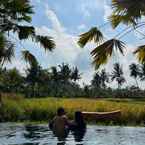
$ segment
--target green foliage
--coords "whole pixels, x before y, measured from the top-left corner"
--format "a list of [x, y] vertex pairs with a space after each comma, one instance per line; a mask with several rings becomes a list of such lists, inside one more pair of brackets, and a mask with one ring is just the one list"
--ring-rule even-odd
[[[12, 42], [8, 41], [11, 37], [15, 37], [16, 36], [12, 34], [16, 33], [18, 36], [19, 40], [23, 40], [31, 38], [31, 40], [38, 43], [46, 50], [52, 51], [55, 47], [55, 44], [51, 37], [45, 36], [37, 35], [34, 27], [32, 26], [31, 25], [33, 11], [33, 7], [30, 2], [30, 0], [5, 0], [7, 1], [1, 0], [0, 5], [0, 18], [1, 22], [0, 27], [0, 54], [1, 52], [0, 60], [0, 64], [2, 65], [6, 62], [11, 62], [11, 59], [14, 55], [14, 45]], [[11, 35], [9, 35], [9, 32], [11, 32]]]
[[78, 44], [82, 47], [84, 47], [88, 42], [93, 41], [96, 43], [98, 43], [98, 44], [103, 41], [103, 36], [101, 32], [100, 32], [98, 28], [94, 27], [92, 28], [87, 32], [85, 33], [80, 35], [80, 40], [79, 38]]
[[141, 18], [145, 15], [145, 5], [144, 0], [139, 0], [141, 1], [135, 0], [112, 0], [113, 14], [112, 12], [111, 19], [112, 25], [115, 29], [120, 23], [131, 24], [136, 25]]
[[137, 57], [140, 63], [145, 63], [145, 45], [141, 45], [143, 46], [139, 46], [138, 49], [133, 53], [136, 54]]
[[14, 45], [10, 42], [12, 41], [8, 41], [3, 33], [0, 32], [0, 66], [3, 66], [3, 63], [6, 62], [11, 62], [11, 60], [14, 56]]
[[2, 107], [2, 112], [3, 116], [2, 114], [2, 120], [9, 121], [18, 121], [22, 119], [24, 112], [23, 108], [22, 108], [17, 104], [20, 103], [13, 100], [9, 100], [5, 99]]
[[114, 70], [113, 70], [111, 79], [112, 81], [116, 80], [118, 84], [118, 90], [120, 88], [123, 83], [125, 83], [126, 80], [125, 79], [123, 75], [123, 71], [122, 68], [119, 63], [115, 63], [114, 66]]
[[93, 64], [94, 64], [96, 69], [97, 69], [101, 66], [100, 65], [106, 64], [107, 63], [109, 58], [111, 57], [115, 47], [116, 50], [120, 50], [118, 51], [122, 53], [120, 54], [123, 54], [123, 50], [125, 47], [125, 46], [123, 42], [116, 39], [112, 39], [110, 40], [109, 40], [98, 46], [91, 52], [91, 54], [93, 57]]
[[[25, 99], [20, 101], [12, 100], [4, 100], [4, 105], [2, 110], [0, 110], [0, 116], [5, 113], [5, 116], [3, 116], [3, 121], [19, 121], [23, 120], [28, 121], [47, 121], [55, 116], [57, 108], [61, 106], [65, 108], [67, 114], [70, 119], [73, 119], [74, 113], [74, 112], [78, 110], [83, 111], [97, 111], [104, 112], [108, 111], [121, 110], [121, 117], [114, 121], [113, 120], [112, 124], [123, 125], [141, 125], [143, 122], [145, 118], [145, 113], [144, 109], [145, 102], [143, 101], [139, 101], [128, 99], [83, 99], [85, 98], [79, 99], [58, 99], [51, 98], [47, 99]], [[112, 122], [109, 122], [104, 121], [100, 123], [102, 123], [107, 124]], [[101, 121], [97, 120], [98, 124]]]
[[[122, 54], [123, 54], [123, 50], [125, 46], [125, 45], [122, 41], [118, 40], [127, 35], [124, 35], [135, 30], [139, 33], [144, 36], [145, 35], [137, 30], [137, 29], [141, 27], [145, 26], [145, 23], [141, 21], [143, 20], [142, 19], [145, 15], [145, 1], [143, 0], [112, 0], [112, 8], [113, 12], [112, 13], [110, 17], [109, 15], [109, 19], [111, 23], [113, 28], [115, 29], [118, 25], [122, 23], [129, 26], [120, 33], [115, 36], [114, 37], [114, 38], [110, 40], [106, 40], [106, 41], [102, 43], [103, 34], [102, 33], [99, 29], [95, 27], [91, 28], [88, 32], [81, 34], [78, 43], [81, 47], [83, 47], [89, 42], [93, 40], [96, 44], [96, 48], [91, 52], [91, 54], [93, 58], [93, 64], [94, 64], [96, 69], [97, 69], [102, 65], [106, 64], [112, 55], [113, 49], [116, 48]], [[139, 62], [144, 63], [145, 61], [145, 53], [144, 44], [143, 46], [139, 46], [137, 50], [135, 52], [139, 61]]]
[[32, 38], [35, 34], [35, 28], [31, 26], [17, 26], [18, 36], [20, 40], [24, 39], [28, 39], [30, 35]]
[[46, 52], [48, 50], [52, 51], [55, 47], [55, 43], [53, 42], [52, 37], [44, 36], [37, 35], [36, 38], [36, 42], [39, 42], [42, 47], [45, 48]]
[[32, 54], [27, 50], [23, 51], [22, 50], [22, 55], [24, 60], [30, 64], [30, 66], [36, 66], [38, 64], [37, 60], [33, 54]]

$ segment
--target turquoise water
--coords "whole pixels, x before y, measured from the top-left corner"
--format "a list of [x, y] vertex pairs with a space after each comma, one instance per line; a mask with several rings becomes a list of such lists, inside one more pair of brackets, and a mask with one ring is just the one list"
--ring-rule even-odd
[[69, 134], [64, 143], [58, 141], [58, 140], [48, 128], [46, 124], [38, 125], [26, 125], [22, 124], [6, 123], [2, 123], [4, 124], [0, 124], [0, 145], [65, 145], [115, 145], [145, 145], [145, 128], [143, 127], [120, 127], [104, 126], [88, 125], [87, 127], [87, 131], [83, 135], [76, 137], [71, 131]]

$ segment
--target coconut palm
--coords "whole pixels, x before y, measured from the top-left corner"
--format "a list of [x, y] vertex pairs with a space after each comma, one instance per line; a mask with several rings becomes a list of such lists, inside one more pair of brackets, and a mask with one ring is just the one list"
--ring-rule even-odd
[[101, 69], [100, 76], [101, 81], [101, 85], [105, 90], [106, 86], [106, 82], [109, 82], [109, 76], [107, 72], [106, 72], [104, 68], [102, 71]]
[[99, 28], [93, 28], [91, 29], [87, 32], [81, 35], [80, 36], [80, 40], [79, 38], [78, 44], [82, 47], [84, 47], [88, 42], [93, 41], [96, 43], [96, 48], [94, 48], [92, 52], [91, 53], [91, 54], [93, 58], [93, 62], [92, 62], [95, 66], [96, 70], [97, 69], [101, 66], [99, 65], [106, 64], [108, 60], [112, 55], [115, 48], [117, 50], [123, 54], [123, 49], [125, 48], [125, 44], [121, 41], [113, 38], [113, 39], [108, 40], [104, 42], [103, 39], [103, 34], [97, 29]]
[[144, 81], [145, 79], [145, 64], [142, 64], [141, 66], [141, 70], [140, 77], [141, 81]]
[[112, 81], [116, 80], [118, 84], [118, 89], [120, 89], [122, 84], [125, 83], [125, 79], [123, 75], [123, 71], [122, 68], [119, 63], [115, 63], [113, 69], [112, 73], [111, 78]]
[[[30, 4], [30, 0], [1, 0], [0, 5], [0, 32], [2, 33], [0, 37], [0, 46], [2, 50], [8, 46], [12, 48], [13, 47], [14, 49], [14, 44], [13, 46], [12, 42], [7, 41], [3, 41], [5, 34], [5, 38], [6, 36], [8, 37], [4, 40], [8, 39], [9, 40], [11, 36], [11, 34], [14, 38], [15, 35], [12, 35], [13, 34], [17, 34], [19, 40], [23, 40], [28, 39], [40, 44], [45, 50], [49, 50], [52, 51], [55, 47], [55, 45], [51, 37], [47, 36], [45, 36], [37, 35], [35, 29], [31, 24], [32, 18], [32, 14], [34, 13], [33, 8], [34, 7]], [[9, 54], [9, 59], [10, 61], [10, 56], [14, 56], [10, 54], [12, 54], [12, 51], [8, 51], [10, 52], [6, 54]], [[4, 61], [1, 62], [4, 63]]]
[[11, 60], [14, 56], [14, 45], [9, 41], [8, 41], [4, 35], [5, 34], [0, 33], [0, 67], [2, 67], [5, 61], [6, 62], [11, 62]]
[[[109, 40], [103, 41], [103, 35], [101, 31], [98, 29], [101, 27], [95, 27], [91, 29], [87, 32], [80, 35], [80, 40], [79, 38], [78, 44], [82, 47], [83, 47], [89, 42], [93, 40], [96, 44], [96, 48], [91, 52], [91, 54], [93, 57], [93, 64], [95, 64], [96, 69], [98, 69], [100, 65], [106, 64], [111, 56], [115, 48], [121, 52], [122, 55], [125, 45], [122, 41], [118, 40], [121, 38], [126, 34], [134, 30], [138, 32], [137, 29], [140, 27], [145, 26], [145, 23], [140, 21], [143, 16], [145, 16], [145, 0], [139, 0], [141, 1], [135, 0], [112, 0], [112, 5], [113, 11], [110, 17], [109, 18], [113, 28], [115, 29], [120, 23], [126, 24], [128, 27], [123, 31]], [[145, 62], [145, 46], [143, 45], [144, 46], [139, 46], [135, 52], [134, 52], [141, 63]], [[143, 33], [139, 32], [139, 33], [143, 35], [143, 37], [145, 36]]]
[[140, 72], [140, 68], [138, 64], [132, 63], [133, 64], [129, 65], [130, 72], [130, 76], [134, 78], [136, 83], [136, 85], [139, 89], [139, 87], [137, 80], [138, 76], [139, 78]]
[[96, 88], [100, 88], [101, 86], [101, 78], [99, 73], [97, 72], [96, 72], [91, 82], [92, 87]]
[[23, 50], [25, 51], [22, 51], [22, 57], [25, 61], [29, 63], [30, 67], [38, 66], [38, 62], [36, 58], [32, 53], [27, 50]]
[[[115, 28], [121, 23], [123, 23], [130, 26], [133, 26], [133, 30], [134, 29], [136, 30], [137, 28], [145, 26], [145, 23], [140, 21], [144, 18], [142, 17], [145, 16], [145, 0], [116, 0], [112, 0], [113, 13], [112, 14], [110, 17], [111, 23], [113, 27], [114, 28]], [[140, 45], [134, 53], [136, 54], [139, 61], [140, 62], [142, 63], [145, 62], [145, 45], [142, 45], [141, 47]], [[144, 34], [140, 32], [139, 33], [144, 37]]]
[[140, 1], [136, 0], [112, 0], [113, 13], [112, 14], [110, 18], [112, 23], [112, 25], [115, 29], [120, 23], [123, 23], [129, 25], [137, 25], [142, 16], [145, 16], [145, 0], [138, 0]]
[[63, 64], [61, 65], [59, 65], [60, 71], [60, 79], [62, 80], [64, 84], [71, 79], [71, 70], [68, 64], [61, 63]]
[[78, 68], [76, 67], [72, 70], [71, 74], [71, 78], [75, 83], [76, 81], [81, 79], [81, 74], [79, 72]]

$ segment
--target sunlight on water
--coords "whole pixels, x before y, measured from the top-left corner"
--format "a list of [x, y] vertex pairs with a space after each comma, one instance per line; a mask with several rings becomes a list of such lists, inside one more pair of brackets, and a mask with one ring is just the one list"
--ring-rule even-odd
[[115, 145], [145, 145], [145, 128], [137, 127], [110, 127], [102, 126], [88, 125], [87, 130], [87, 132], [80, 135], [75, 134], [70, 132], [68, 136], [65, 141], [65, 143], [63, 142], [59, 142], [57, 139], [50, 130], [49, 130], [47, 125], [25, 125], [21, 124], [3, 123], [5, 124], [0, 124], [0, 145], [65, 145]]

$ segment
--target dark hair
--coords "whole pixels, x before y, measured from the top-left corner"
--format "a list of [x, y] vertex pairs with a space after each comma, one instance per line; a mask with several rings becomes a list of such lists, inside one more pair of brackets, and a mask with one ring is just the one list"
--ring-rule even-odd
[[61, 107], [57, 109], [57, 115], [60, 116], [64, 115], [65, 113], [65, 112], [64, 108]]
[[79, 125], [85, 125], [84, 118], [82, 112], [78, 111], [76, 111], [75, 114], [75, 122]]

